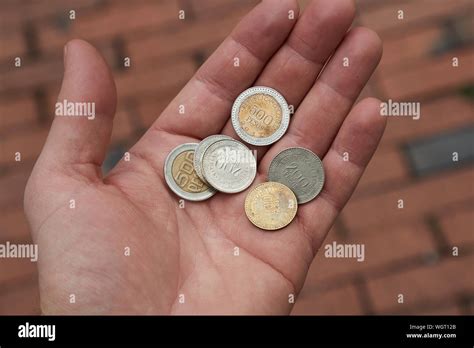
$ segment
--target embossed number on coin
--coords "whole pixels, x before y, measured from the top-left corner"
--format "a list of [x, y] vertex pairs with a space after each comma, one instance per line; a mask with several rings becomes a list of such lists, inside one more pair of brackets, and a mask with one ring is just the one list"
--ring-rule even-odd
[[268, 177], [270, 181], [279, 182], [289, 187], [296, 195], [299, 205], [310, 201], [318, 195], [322, 189], [325, 179], [324, 171], [322, 163], [318, 156], [311, 151], [304, 148], [295, 147], [285, 149], [275, 156], [270, 165]]
[[288, 105], [286, 101], [282, 95], [272, 88], [259, 86], [250, 88], [241, 93], [235, 101], [233, 105], [231, 118], [234, 129], [241, 139], [250, 144], [262, 146], [274, 143], [282, 137], [288, 128], [290, 117], [290, 113]]
[[207, 182], [220, 192], [233, 193], [241, 192], [251, 185], [256, 175], [256, 160], [252, 153], [244, 144], [232, 139], [218, 141], [214, 143], [208, 148], [204, 154], [202, 165], [203, 169], [203, 174]]
[[216, 193], [216, 191], [205, 184], [197, 175], [194, 169], [193, 159], [195, 150], [198, 144], [192, 143], [187, 143], [178, 146], [172, 150], [166, 159], [164, 168], [165, 180], [172, 191], [180, 197], [193, 201], [199, 201], [207, 199]]

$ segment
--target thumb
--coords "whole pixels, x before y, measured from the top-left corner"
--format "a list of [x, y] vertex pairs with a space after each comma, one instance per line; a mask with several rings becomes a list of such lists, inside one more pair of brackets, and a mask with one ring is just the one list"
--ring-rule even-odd
[[111, 134], [116, 105], [116, 90], [112, 75], [106, 63], [98, 51], [87, 42], [80, 40], [72, 40], [64, 47], [64, 75], [61, 90], [55, 108], [55, 118], [37, 165], [43, 165], [63, 170], [74, 166], [75, 172], [79, 170], [79, 175], [100, 176], [99, 168], [103, 162]]

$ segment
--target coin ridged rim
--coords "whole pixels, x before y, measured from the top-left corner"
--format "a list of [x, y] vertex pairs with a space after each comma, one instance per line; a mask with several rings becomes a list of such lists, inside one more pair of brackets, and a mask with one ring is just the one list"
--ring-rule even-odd
[[176, 146], [173, 150], [172, 149], [166, 158], [165, 162], [164, 171], [165, 180], [170, 188], [175, 194], [184, 199], [191, 201], [202, 201], [207, 199], [213, 196], [217, 191], [210, 187], [206, 190], [202, 192], [196, 193], [191, 193], [183, 190], [178, 186], [173, 178], [172, 171], [172, 167], [173, 163], [177, 156], [183, 152], [192, 150], [194, 152], [198, 144], [196, 143], [187, 143]]
[[302, 147], [289, 147], [279, 152], [272, 160], [269, 167], [268, 174], [268, 181], [274, 181], [275, 177], [272, 178], [272, 172], [274, 173], [276, 172], [275, 167], [278, 166], [277, 162], [279, 157], [281, 158], [284, 153], [295, 149], [299, 150], [303, 150], [309, 153], [315, 157], [320, 166], [322, 170], [322, 183], [319, 189], [314, 193], [306, 198], [300, 200], [300, 197], [297, 196], [298, 204], [303, 204], [309, 202], [318, 196], [322, 190], [324, 186], [325, 180], [325, 173], [323, 163], [319, 156], [312, 151], [306, 148]]
[[[232, 126], [241, 139], [250, 144], [258, 146], [265, 146], [276, 142], [284, 135], [288, 128], [290, 120], [290, 112], [288, 104], [284, 97], [279, 92], [272, 88], [263, 86], [256, 86], [248, 89], [241, 93], [234, 102], [231, 113]], [[254, 137], [247, 133], [241, 126], [239, 120], [239, 113], [242, 103], [249, 97], [259, 93], [266, 94], [276, 99], [276, 100], [282, 109], [282, 120], [279, 128], [274, 133], [267, 137], [261, 138]]]
[[253, 160], [253, 174], [248, 182], [244, 186], [240, 186], [234, 189], [227, 189], [220, 187], [214, 183], [209, 178], [206, 174], [206, 168], [203, 164], [202, 172], [207, 182], [215, 189], [221, 192], [228, 193], [238, 193], [243, 191], [247, 189], [252, 184], [255, 179], [257, 172], [257, 163], [256, 159], [249, 148], [241, 142], [232, 138], [230, 139], [226, 139], [217, 141], [207, 148], [204, 154], [203, 159], [203, 163], [207, 154], [213, 146], [219, 146], [216, 144], [223, 142], [230, 142], [235, 143], [245, 148], [249, 152], [249, 156], [252, 156]]
[[219, 140], [234, 139], [226, 135], [220, 134], [214, 134], [216, 135], [211, 135], [201, 140], [196, 149], [194, 155], [194, 168], [198, 176], [204, 183], [208, 184], [202, 173], [202, 162], [204, 154], [208, 147]]
[[[244, 207], [245, 213], [250, 222], [257, 227], [264, 230], [273, 231], [279, 230], [289, 225], [295, 218], [298, 211], [298, 203], [297, 198], [293, 191], [287, 186], [278, 182], [269, 181], [258, 184], [251, 191], [249, 191], [246, 197]], [[282, 187], [290, 192], [293, 197], [295, 202], [295, 206], [294, 213], [286, 224], [273, 228], [269, 228], [259, 223], [253, 219], [249, 213], [250, 209], [250, 195], [261, 186], [267, 185], [269, 184], [275, 184]]]

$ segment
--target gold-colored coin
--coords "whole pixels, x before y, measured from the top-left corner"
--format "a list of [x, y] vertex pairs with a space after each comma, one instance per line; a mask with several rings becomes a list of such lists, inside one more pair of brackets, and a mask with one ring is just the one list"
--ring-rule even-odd
[[280, 229], [290, 224], [296, 215], [298, 207], [296, 197], [292, 191], [286, 186], [280, 183], [274, 182], [266, 182], [258, 185], [252, 190], [248, 194], [245, 201], [245, 211], [248, 218], [254, 225], [262, 229], [269, 230], [275, 230]]
[[199, 178], [194, 169], [193, 158], [194, 154], [194, 150], [188, 150], [180, 153], [174, 160], [172, 164], [172, 176], [178, 187], [187, 192], [192, 193], [200, 193], [205, 191], [210, 188]]
[[276, 142], [284, 135], [288, 128], [290, 120], [290, 109], [284, 97], [277, 91], [271, 88], [262, 86], [254, 86], [242, 92], [233, 103], [231, 114], [232, 125], [238, 136], [247, 143], [258, 146], [265, 146]]
[[251, 136], [257, 138], [266, 138], [271, 136], [279, 129], [282, 122], [282, 110], [276, 99], [268, 94], [259, 93], [250, 96], [244, 100], [240, 108], [238, 116], [241, 128]]

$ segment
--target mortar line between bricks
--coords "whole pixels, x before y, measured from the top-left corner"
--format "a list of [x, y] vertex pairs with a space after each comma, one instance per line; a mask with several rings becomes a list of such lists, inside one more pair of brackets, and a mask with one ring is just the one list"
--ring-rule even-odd
[[[142, 39], [163, 33], [172, 30], [177, 31], [184, 25], [173, 19], [156, 25], [145, 26], [124, 35], [124, 40], [134, 40], [138, 37]], [[214, 18], [222, 16], [223, 12], [227, 11], [231, 11], [236, 8], [244, 6], [235, 3], [233, 6], [218, 6], [209, 10], [212, 15], [210, 16], [202, 16], [199, 18], [193, 18], [193, 23], [207, 20], [210, 18]], [[100, 46], [101, 43], [108, 42], [115, 36], [113, 35], [107, 37], [98, 39], [88, 40], [92, 44]], [[46, 51], [42, 52], [41, 57], [44, 54], [49, 55], [59, 48], [57, 46], [49, 47]], [[88, 12], [96, 13], [97, 9], [97, 5], [92, 8], [85, 8], [82, 12], [84, 16]], [[55, 13], [48, 16], [48, 19], [43, 20], [46, 22], [53, 20], [59, 13]], [[41, 25], [41, 21], [35, 21]], [[11, 57], [4, 60], [9, 61]], [[188, 17], [190, 15], [186, 12]], [[148, 1], [152, 2], [153, 0]]]
[[428, 214], [423, 218], [423, 222], [427, 227], [430, 232], [431, 237], [436, 247], [436, 250], [441, 254], [449, 248], [449, 244], [443, 232], [438, 220], [434, 214]]
[[[435, 208], [429, 211], [430, 214], [444, 216], [449, 213], [458, 209], [462, 209], [465, 210], [465, 207], [474, 205], [474, 198], [467, 198], [469, 199], [460, 200], [453, 203], [447, 204], [441, 207]], [[415, 223], [419, 222], [419, 216], [410, 217], [398, 220], [398, 225], [403, 225]], [[384, 228], [379, 225], [369, 225], [364, 227], [352, 228], [351, 230], [358, 234], [362, 231]]]
[[187, 0], [177, 0], [177, 3], [180, 9], [182, 9], [185, 11], [186, 15], [190, 20], [194, 22], [196, 19], [196, 12], [194, 8], [194, 4]]
[[[463, 6], [453, 12], [448, 14], [444, 13], [441, 15], [432, 16], [427, 18], [420, 19], [406, 23], [402, 26], [394, 26], [384, 29], [378, 30], [379, 35], [384, 38], [385, 41], [389, 40], [394, 37], [398, 38], [403, 36], [407, 36], [413, 33], [412, 32], [432, 26], [440, 26], [444, 22], [446, 17], [456, 18], [460, 17], [464, 17], [464, 13], [470, 13], [471, 8], [471, 4]], [[362, 17], [360, 23], [363, 25], [368, 25], [363, 21]], [[365, 13], [366, 17], [370, 15], [370, 11]]]
[[[408, 259], [393, 261], [387, 264], [382, 265], [371, 270], [364, 272], [359, 272], [364, 276], [371, 279], [375, 279], [389, 275], [393, 273], [399, 273], [402, 271], [413, 269], [417, 267], [425, 265], [423, 256], [427, 254], [414, 256]], [[315, 291], [328, 291], [346, 284], [355, 280], [355, 276], [349, 277], [343, 274], [343, 275], [328, 279], [324, 281], [326, 284], [322, 286], [315, 286]]]
[[[386, 264], [365, 272], [361, 272], [354, 276], [342, 275], [323, 281], [326, 284], [320, 285], [316, 285], [309, 289], [310, 291], [319, 292], [323, 292], [335, 289], [357, 280], [357, 276], [362, 276], [370, 280], [381, 278], [392, 275], [392, 274], [401, 273], [422, 267], [429, 266], [432, 261], [433, 256], [438, 256], [431, 253], [424, 253], [426, 254], [417, 255], [407, 259], [399, 260]], [[474, 254], [474, 244], [470, 245], [468, 244], [463, 253], [456, 257], [461, 258], [468, 257]], [[443, 256], [447, 253], [445, 249]]]
[[471, 315], [473, 314], [470, 309], [470, 304], [474, 302], [474, 293], [470, 294], [462, 294], [457, 298], [456, 303], [462, 315]]
[[[409, 177], [402, 181], [398, 180], [391, 180], [386, 182], [382, 184], [377, 184], [377, 190], [366, 189], [350, 200], [352, 201], [357, 201], [368, 197], [375, 196], [379, 195], [380, 196], [396, 191], [402, 188], [405, 188], [410, 185], [415, 185], [419, 183], [425, 182], [428, 180], [435, 180], [446, 175], [454, 175], [459, 172], [474, 168], [474, 163], [467, 163], [464, 165], [460, 165], [457, 167], [448, 168], [445, 170], [441, 170], [433, 173], [429, 175], [421, 176], [414, 176], [410, 173]], [[390, 182], [393, 185], [389, 185]]]
[[[57, 11], [50, 13], [41, 15], [35, 18], [33, 18], [33, 20], [37, 25], [42, 26], [49, 23], [57, 18], [61, 13], [62, 12], [58, 9]], [[92, 6], [82, 6], [82, 8], [79, 2], [75, 5], [74, 9], [77, 13], [78, 12], [80, 11], [81, 15], [86, 15], [90, 12], [91, 13], [96, 13], [98, 7], [103, 6], [104, 2], [96, 2], [98, 3]], [[0, 30], [4, 30], [5, 28], [6, 27], [0, 26]], [[65, 11], [69, 9], [65, 8], [62, 10]], [[18, 5], [11, 5], [16, 7]], [[149, 0], [152, 1], [154, 0]]]
[[19, 289], [26, 288], [27, 286], [36, 285], [38, 282], [37, 276], [37, 272], [35, 271], [19, 277], [14, 277], [6, 281], [7, 282], [0, 283], [0, 295], [2, 296], [8, 293], [15, 291]]
[[126, 48], [127, 46], [123, 37], [119, 35], [111, 39], [111, 45], [110, 45], [114, 56], [113, 58], [112, 67], [110, 67], [114, 70], [123, 71], [127, 70], [123, 63], [124, 58], [126, 57], [130, 57], [132, 56], [128, 53]]
[[36, 108], [38, 124], [42, 126], [43, 126], [49, 123], [48, 122], [50, 118], [50, 112], [48, 109], [48, 102], [47, 93], [45, 92], [45, 88], [42, 86], [40, 86], [34, 90], [34, 100]]
[[357, 295], [358, 299], [362, 309], [363, 315], [369, 315], [374, 314], [374, 306], [367, 287], [367, 283], [365, 278], [361, 274], [357, 274], [354, 278], [352, 282], [355, 288]]
[[34, 59], [35, 59], [40, 56], [40, 51], [38, 41], [37, 30], [35, 30], [35, 26], [30, 22], [26, 22], [23, 26], [23, 37], [26, 44], [26, 54], [29, 58]]

